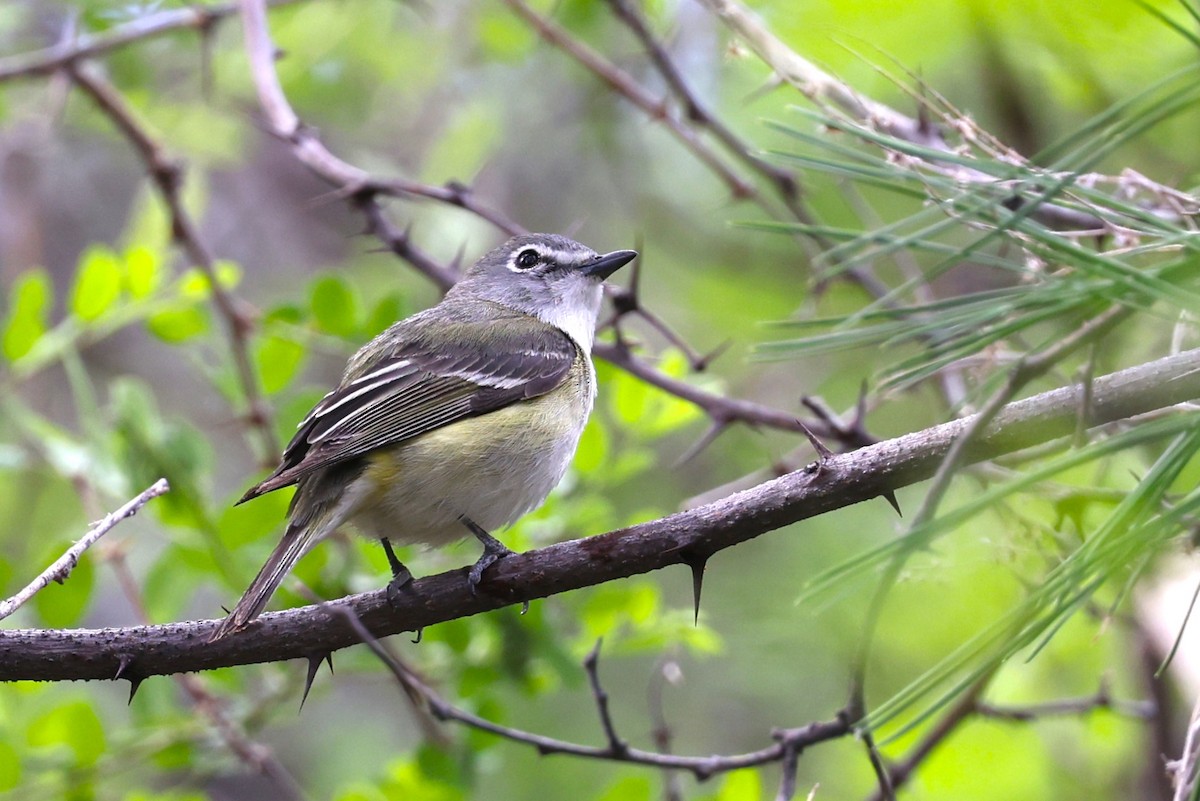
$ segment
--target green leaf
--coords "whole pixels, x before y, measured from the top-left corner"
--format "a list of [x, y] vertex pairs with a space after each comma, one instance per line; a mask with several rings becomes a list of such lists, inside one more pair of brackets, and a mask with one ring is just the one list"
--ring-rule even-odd
[[653, 786], [649, 777], [644, 775], [622, 777], [614, 782], [600, 795], [596, 797], [596, 801], [648, 801], [655, 797]]
[[[232, 549], [273, 535], [277, 536], [286, 517], [292, 491], [286, 489], [262, 495], [251, 503], [232, 505], [232, 501], [226, 506], [217, 521], [217, 530], [221, 543], [226, 547]], [[247, 482], [252, 478], [247, 476]]]
[[273, 394], [285, 388], [295, 376], [303, 362], [306, 352], [304, 346], [290, 339], [276, 335], [268, 335], [260, 340], [255, 355], [257, 367], [264, 391], [269, 394]]
[[513, 61], [526, 55], [536, 42], [536, 34], [512, 14], [497, 8], [497, 10], [481, 10], [477, 18], [477, 39], [484, 52], [490, 57], [500, 61]]
[[391, 293], [380, 300], [370, 312], [364, 326], [364, 333], [368, 336], [374, 336], [385, 330], [405, 315], [405, 306], [402, 296], [398, 293]]
[[580, 618], [583, 625], [585, 642], [593, 642], [598, 637], [608, 637], [629, 627], [644, 624], [655, 617], [661, 611], [661, 596], [658, 586], [645, 582], [597, 587], [580, 609]]
[[205, 301], [211, 296], [211, 283], [206, 275], [198, 269], [194, 268], [185, 271], [178, 280], [178, 291], [182, 298], [193, 301]]
[[652, 388], [644, 382], [622, 373], [614, 373], [607, 390], [613, 410], [620, 422], [628, 426], [634, 426], [647, 415], [652, 398]]
[[14, 361], [28, 353], [46, 330], [46, 321], [53, 296], [52, 285], [46, 270], [36, 269], [23, 274], [16, 282], [12, 290], [7, 324], [3, 336], [3, 352], [8, 359]]
[[106, 750], [104, 729], [95, 711], [89, 703], [82, 701], [75, 701], [56, 707], [30, 723], [27, 732], [27, 738], [30, 745], [36, 747], [50, 747], [58, 745], [66, 745], [74, 752], [77, 764], [92, 765]]
[[71, 312], [81, 320], [92, 321], [104, 314], [120, 296], [122, 273], [120, 261], [113, 251], [105, 247], [92, 247], [83, 255], [72, 292], [70, 304]]
[[113, 447], [131, 484], [138, 487], [145, 486], [160, 477], [167, 478], [173, 490], [153, 503], [154, 513], [165, 523], [202, 528], [208, 524], [207, 505], [210, 501], [207, 480], [212, 458], [209, 441], [201, 432], [189, 425], [164, 419], [158, 410], [154, 391], [141, 381], [125, 377], [114, 381], [110, 391]]
[[305, 321], [307, 310], [295, 304], [281, 304], [266, 311], [261, 318], [261, 324], [266, 327], [273, 323], [282, 323], [290, 325], [300, 325]]
[[161, 553], [147, 570], [141, 584], [143, 605], [151, 619], [162, 620], [177, 619], [191, 600], [193, 592], [203, 576], [205, 581], [211, 580], [211, 575], [195, 569], [190, 559], [185, 559], [185, 549], [177, 544], [172, 544]]
[[[621, 371], [606, 371], [603, 382], [604, 392], [610, 399], [611, 406], [623, 428], [632, 429], [648, 438], [661, 437], [701, 417], [702, 413], [692, 404], [660, 390], [637, 378]], [[686, 356], [677, 351], [668, 351], [661, 364], [661, 369], [673, 377], [683, 379], [689, 372]]]
[[358, 332], [358, 305], [357, 300], [349, 284], [339, 276], [326, 276], [316, 280], [311, 287], [311, 307], [316, 324], [320, 330], [337, 336], [350, 337]]
[[229, 290], [236, 288], [241, 282], [243, 275], [243, 271], [240, 264], [227, 260], [217, 260], [214, 264], [214, 274], [219, 285], [223, 288]]
[[458, 759], [447, 750], [444, 746], [424, 743], [416, 751], [417, 765], [422, 775], [441, 782], [454, 785], [461, 784], [460, 767]]
[[[155, 766], [164, 771], [183, 771], [189, 769], [194, 763], [196, 759], [196, 750], [190, 742], [175, 742], [156, 752], [152, 758]], [[205, 796], [201, 794], [183, 794], [178, 793], [167, 796], [143, 795], [144, 801], [164, 801], [168, 798], [172, 801], [185, 801], [185, 799], [195, 799], [195, 801], [205, 801]], [[123, 801], [133, 801], [137, 796], [130, 796]]]
[[163, 341], [173, 344], [185, 342], [206, 332], [208, 327], [208, 317], [203, 309], [193, 306], [184, 306], [152, 314], [147, 321], [147, 327], [151, 333]]
[[763, 796], [760, 776], [757, 770], [752, 768], [732, 772], [728, 774], [713, 801], [757, 801]]
[[125, 255], [125, 286], [131, 297], [137, 299], [149, 296], [160, 286], [162, 277], [161, 266], [158, 253], [148, 247], [140, 246], [135, 246], [128, 249]]
[[419, 765], [411, 760], [396, 760], [388, 766], [387, 775], [381, 785], [386, 798], [403, 799], [407, 801], [457, 801], [465, 797], [461, 791], [434, 778], [424, 775]]

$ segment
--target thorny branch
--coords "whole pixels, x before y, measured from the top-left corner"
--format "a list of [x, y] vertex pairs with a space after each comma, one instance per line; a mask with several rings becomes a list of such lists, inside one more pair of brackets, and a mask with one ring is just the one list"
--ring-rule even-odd
[[841, 714], [830, 720], [772, 732], [773, 744], [752, 752], [732, 755], [695, 757], [643, 750], [630, 746], [618, 735], [607, 710], [607, 694], [599, 680], [597, 670], [599, 644], [587, 657], [585, 668], [607, 742], [605, 746], [587, 746], [540, 735], [495, 723], [452, 705], [420, 678], [406, 668], [348, 606], [328, 605], [328, 613], [344, 620], [356, 636], [387, 666], [406, 693], [413, 690], [419, 693], [437, 719], [457, 723], [535, 748], [542, 756], [561, 755], [649, 766], [665, 771], [684, 770], [702, 781], [720, 773], [779, 762], [788, 764], [790, 755], [797, 755], [808, 746], [847, 735], [851, 730], [847, 718]]
[[[973, 419], [966, 418], [827, 458], [813, 469], [802, 469], [706, 505], [619, 530], [511, 555], [489, 568], [477, 596], [468, 591], [464, 568], [410, 582], [399, 598], [389, 598], [386, 590], [352, 596], [335, 603], [349, 605], [376, 636], [387, 636], [502, 607], [708, 557], [734, 545], [795, 522], [859, 503], [930, 477]], [[215, 643], [206, 641], [218, 620], [97, 631], [0, 630], [0, 680], [109, 679], [130, 668], [142, 676], [192, 671], [323, 654], [358, 642], [352, 633], [335, 625], [316, 606], [263, 615], [251, 629]], [[1200, 395], [1200, 349], [1095, 378], [1087, 424], [1092, 427], [1173, 405]], [[965, 464], [984, 460], [1075, 431], [1080, 387], [1068, 386], [1007, 405], [972, 443]], [[1180, 417], [1178, 426], [1193, 425], [1190, 418]]]
[[[395, 655], [387, 644], [380, 641], [349, 606], [330, 604], [324, 607], [328, 614], [343, 619], [354, 633], [387, 667], [407, 697], [418, 696], [436, 719], [453, 722], [535, 748], [541, 756], [564, 755], [647, 766], [664, 772], [688, 771], [700, 782], [729, 771], [776, 763], [782, 768], [777, 801], [788, 801], [795, 796], [799, 755], [810, 746], [854, 734], [853, 722], [858, 718], [856, 709], [840, 710], [832, 719], [770, 732], [774, 744], [748, 753], [699, 757], [675, 755], [665, 750], [649, 751], [633, 747], [619, 735], [608, 710], [608, 694], [601, 683], [598, 670], [600, 643], [585, 657], [584, 666], [606, 744], [602, 746], [586, 746], [491, 722], [450, 703]], [[939, 722], [903, 764], [889, 769], [873, 745], [868, 746], [888, 797], [910, 777], [917, 764], [926, 757], [971, 714], [1029, 724], [1047, 716], [1084, 715], [1102, 708], [1146, 720], [1154, 713], [1148, 704], [1113, 699], [1104, 685], [1092, 696], [1023, 707], [1000, 708], [978, 700], [990, 679], [990, 675], [976, 684]]]
[[[422, 197], [464, 208], [510, 233], [522, 228], [499, 212], [477, 202], [468, 188], [454, 183], [436, 187], [398, 179], [378, 179], [337, 158], [296, 118], [273, 75], [274, 52], [267, 37], [263, 3], [244, 0], [247, 39], [262, 103], [275, 134], [289, 142], [297, 158], [335, 185], [367, 217], [368, 231], [443, 289], [452, 284], [458, 271], [435, 262], [412, 243], [408, 231], [399, 231], [385, 218], [378, 196]], [[687, 124], [707, 130], [740, 161], [771, 182], [793, 215], [803, 219], [794, 176], [759, 159], [699, 103], [634, 6], [625, 0], [609, 0], [616, 14], [636, 35], [686, 112], [683, 118], [672, 115], [666, 102], [650, 95], [627, 74], [530, 9], [520, 0], [505, 0], [545, 38], [565, 50], [654, 119], [660, 120], [684, 145], [728, 184], [735, 197], [760, 198], [757, 188], [734, 172]], [[174, 215], [179, 200], [174, 195], [179, 176], [153, 140], [141, 133], [129, 113], [122, 115], [120, 99], [81, 63], [86, 57], [170, 30], [190, 27], [206, 34], [217, 20], [232, 13], [234, 6], [218, 6], [203, 10], [157, 14], [99, 36], [89, 37], [25, 56], [0, 60], [0, 80], [66, 70], [118, 125], [142, 155]], [[619, 338], [616, 345], [599, 347], [597, 352], [645, 381], [699, 406], [712, 418], [712, 436], [734, 421], [800, 432], [805, 427], [791, 415], [747, 402], [703, 392], [642, 363]], [[806, 68], [798, 73], [781, 72], [812, 98], [830, 98], [854, 118], [911, 141], [945, 148], [941, 134], [921, 121], [894, 112], [820, 73]], [[1100, 707], [1116, 708], [1103, 689], [1096, 696], [1017, 710], [989, 707], [969, 692], [961, 713], [956, 706], [947, 717], [946, 734], [970, 713], [1023, 721], [1047, 714], [1076, 714]], [[780, 761], [784, 768], [779, 798], [791, 798], [795, 791], [795, 765], [800, 751], [809, 741], [795, 735], [822, 725], [829, 726], [829, 736], [844, 736], [849, 728], [840, 720], [780, 733], [770, 761]], [[616, 734], [598, 678], [594, 652], [587, 667], [608, 741], [607, 754], [561, 751], [624, 761], [634, 752]], [[995, 395], [974, 428], [959, 433], [958, 451], [965, 453], [977, 434], [1031, 376], [1029, 363], [1021, 365], [1004, 391]], [[1104, 227], [1098, 218], [1047, 204], [1038, 209], [1039, 216], [1075, 227]], [[767, 40], [750, 36], [734, 2], [705, 1], [760, 49]], [[830, 415], [823, 426], [808, 424], [850, 447], [871, 441], [864, 431], [854, 431], [855, 443]], [[536, 745], [555, 742], [518, 732], [505, 733], [485, 721], [459, 721]], [[351, 620], [363, 640], [377, 644], [350, 607], [334, 605], [329, 608]], [[223, 309], [219, 284], [213, 280], [214, 301], [236, 332], [239, 316], [232, 304]], [[708, 768], [675, 762], [669, 767], [689, 770], [702, 779]], [[175, 235], [191, 256], [197, 244], [180, 235], [177, 217]], [[953, 450], [942, 458], [943, 474], [960, 458]], [[932, 513], [940, 493], [934, 492], [919, 516]], [[647, 311], [634, 309], [666, 335], [671, 336]], [[902, 784], [905, 778], [894, 768], [889, 777], [893, 786]], [[703, 361], [689, 354], [694, 367], [703, 367]], [[105, 101], [105, 88], [117, 101]], [[1130, 705], [1131, 715], [1145, 708]]]
[[[263, 776], [274, 784], [283, 798], [293, 801], [303, 801], [309, 797], [300, 784], [267, 744], [251, 739], [243, 724], [229, 714], [220, 698], [211, 691], [202, 677], [186, 673], [174, 675], [173, 679], [188, 697], [196, 711], [210, 722], [224, 745], [245, 768]], [[151, 623], [140, 589], [122, 550], [114, 549], [105, 557], [116, 575], [118, 583], [144, 626]], [[130, 681], [130, 703], [140, 684], [140, 679], [131, 671], [122, 677]]]

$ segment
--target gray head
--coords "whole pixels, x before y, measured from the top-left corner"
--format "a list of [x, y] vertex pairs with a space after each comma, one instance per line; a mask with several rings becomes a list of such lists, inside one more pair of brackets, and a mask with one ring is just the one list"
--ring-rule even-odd
[[619, 250], [603, 255], [566, 237], [552, 234], [529, 234], [515, 237], [481, 257], [467, 272], [452, 293], [467, 293], [537, 317], [567, 332], [582, 347], [589, 350], [601, 300], [603, 280], [637, 256], [633, 250]]

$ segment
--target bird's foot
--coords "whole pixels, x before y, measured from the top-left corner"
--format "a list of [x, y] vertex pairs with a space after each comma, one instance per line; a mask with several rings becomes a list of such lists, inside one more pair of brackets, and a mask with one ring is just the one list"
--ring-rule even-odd
[[381, 538], [381, 543], [385, 551], [392, 573], [392, 578], [386, 586], [386, 592], [389, 605], [394, 608], [398, 606], [401, 589], [413, 581], [413, 577], [410, 571], [396, 556], [390, 542], [387, 538]]
[[484, 552], [471, 568], [468, 575], [468, 583], [472, 596], [477, 595], [477, 588], [481, 581], [484, 571], [498, 560], [514, 553], [514, 552], [465, 515], [458, 518], [484, 546]]

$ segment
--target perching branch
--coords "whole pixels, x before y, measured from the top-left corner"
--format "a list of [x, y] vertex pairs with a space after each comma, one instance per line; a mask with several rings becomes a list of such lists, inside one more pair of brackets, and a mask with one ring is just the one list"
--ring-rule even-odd
[[[384, 590], [352, 596], [334, 603], [349, 605], [375, 637], [381, 637], [678, 564], [694, 564], [732, 546], [796, 522], [871, 499], [931, 477], [957, 438], [973, 424], [968, 417], [825, 459], [817, 468], [799, 470], [709, 504], [639, 525], [506, 557], [486, 573], [478, 596], [472, 596], [465, 579], [465, 568], [411, 582], [391, 606]], [[52, 631], [22, 630], [0, 632], [0, 681], [28, 680], [103, 679], [116, 677], [124, 666], [144, 676], [322, 655], [359, 642], [353, 631], [315, 606], [268, 614], [248, 630], [215, 643], [206, 642], [218, 621], [200, 621], [124, 629]], [[1094, 379], [1090, 409], [1080, 411], [1078, 401], [1082, 388], [1074, 384], [1007, 405], [978, 436], [964, 455], [963, 464], [974, 463], [1072, 433], [1082, 412], [1089, 428], [1200, 398], [1200, 350], [1193, 350]]]

